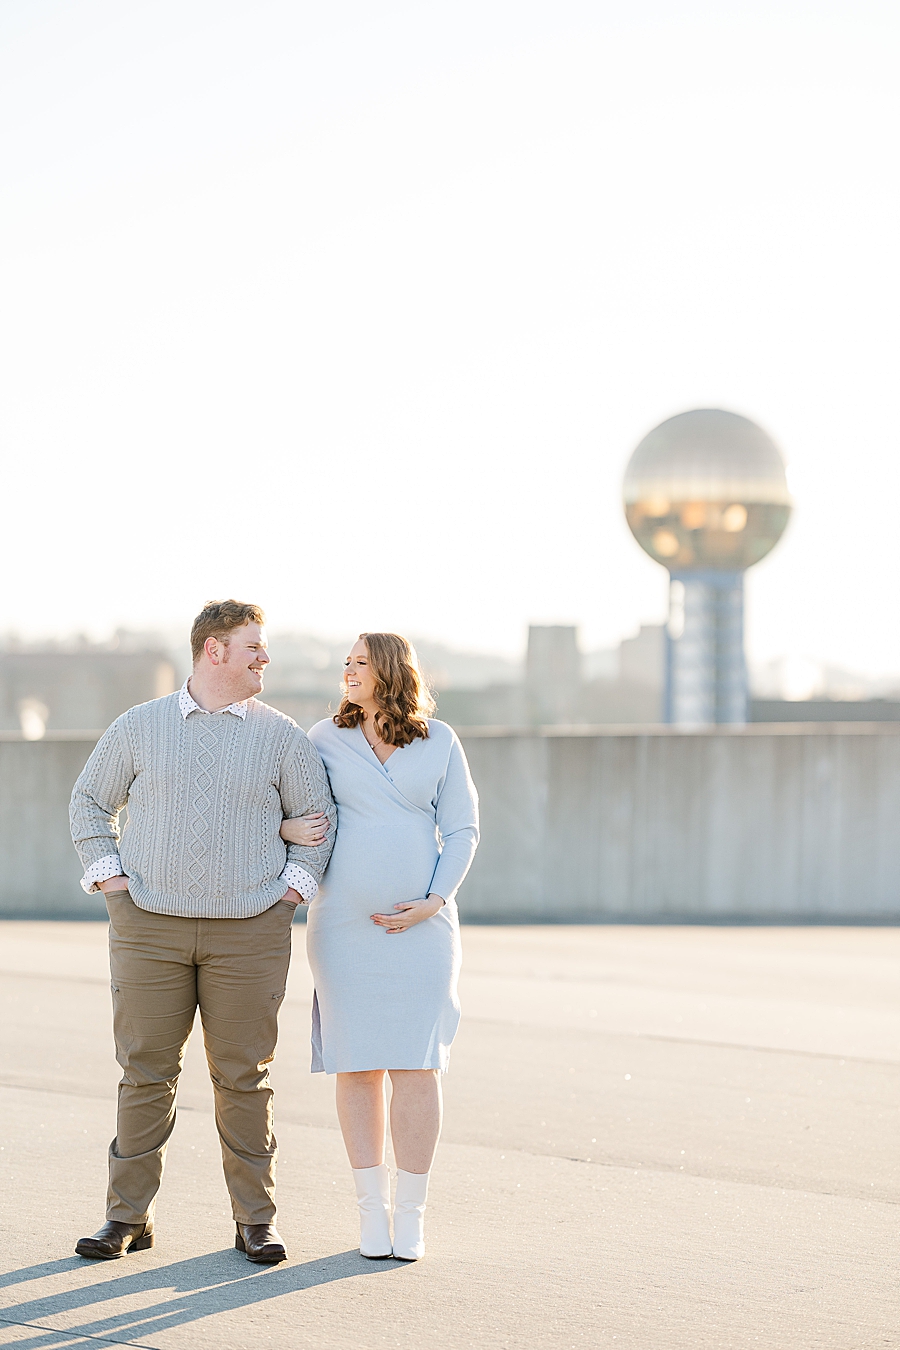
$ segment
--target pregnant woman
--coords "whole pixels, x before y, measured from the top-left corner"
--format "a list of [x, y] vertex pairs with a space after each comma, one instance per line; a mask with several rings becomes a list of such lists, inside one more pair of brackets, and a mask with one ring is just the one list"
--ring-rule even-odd
[[[307, 939], [316, 992], [313, 1009], [313, 1071], [337, 1074], [337, 1111], [356, 1186], [361, 1222], [361, 1252], [365, 1257], [416, 1260], [424, 1255], [423, 1222], [429, 1175], [441, 1127], [440, 1073], [446, 1071], [459, 1020], [457, 983], [460, 960], [458, 917], [454, 896], [469, 867], [478, 841], [477, 797], [459, 741], [450, 726], [427, 715], [434, 710], [410, 643], [393, 633], [363, 633], [345, 662], [343, 699], [335, 717], [317, 723], [308, 733], [326, 765], [338, 810], [338, 833], [328, 870], [309, 911]], [[389, 1172], [385, 1164], [386, 1074], [391, 1078], [390, 1125], [397, 1175], [391, 1239]], [[320, 823], [303, 818], [284, 821], [282, 835], [291, 842], [322, 836]]]

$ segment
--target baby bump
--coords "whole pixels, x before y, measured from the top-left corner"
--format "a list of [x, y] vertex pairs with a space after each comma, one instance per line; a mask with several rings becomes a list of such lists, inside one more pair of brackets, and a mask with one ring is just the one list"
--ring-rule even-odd
[[337, 834], [334, 850], [317, 896], [310, 909], [310, 922], [324, 921], [327, 914], [331, 920], [338, 921], [358, 915], [367, 919], [374, 912], [387, 912], [394, 904], [424, 897], [427, 893], [439, 858], [439, 852], [433, 828], [429, 828], [412, 828], [402, 831], [375, 830], [342, 825]]

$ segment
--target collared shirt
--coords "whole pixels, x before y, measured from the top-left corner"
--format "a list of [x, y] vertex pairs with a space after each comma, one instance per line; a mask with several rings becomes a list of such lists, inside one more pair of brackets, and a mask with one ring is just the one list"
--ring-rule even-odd
[[[198, 712], [205, 715], [213, 715], [210, 711], [202, 708], [196, 703], [189, 691], [189, 676], [179, 691], [179, 709], [185, 721], [192, 712]], [[215, 710], [217, 712], [231, 713], [244, 721], [247, 715], [247, 700], [233, 703], [224, 708]]]
[[[81, 881], [82, 888], [88, 893], [98, 890], [101, 882], [123, 874], [121, 862], [118, 854], [109, 854], [101, 858], [86, 870]], [[295, 863], [287, 863], [281, 878], [308, 903], [317, 895], [318, 885], [315, 880], [306, 870]], [[189, 693], [189, 677], [178, 692], [179, 708], [184, 721], [195, 712], [205, 715], [215, 715], [199, 706]], [[243, 721], [247, 715], [248, 700], [236, 702], [215, 711], [232, 714]]]

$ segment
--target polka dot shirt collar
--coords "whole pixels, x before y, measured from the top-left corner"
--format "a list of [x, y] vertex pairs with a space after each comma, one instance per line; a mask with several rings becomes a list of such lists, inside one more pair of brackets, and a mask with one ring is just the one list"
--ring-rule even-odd
[[[199, 707], [190, 694], [188, 687], [190, 677], [187, 678], [179, 692], [179, 707], [182, 717], [186, 720], [191, 713], [196, 712], [211, 715], [208, 711]], [[248, 701], [237, 702], [216, 711], [231, 713], [242, 720], [246, 718]]]

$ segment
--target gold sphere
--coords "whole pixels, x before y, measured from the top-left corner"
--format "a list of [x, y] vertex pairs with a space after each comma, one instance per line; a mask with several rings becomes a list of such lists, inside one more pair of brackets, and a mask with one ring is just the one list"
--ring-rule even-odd
[[641, 441], [629, 461], [624, 480], [625, 513], [630, 528], [642, 549], [673, 573], [705, 570], [742, 571], [769, 554], [785, 530], [791, 510], [783, 460], [773, 440], [750, 419], [719, 409], [700, 409], [679, 414], [658, 425]]

